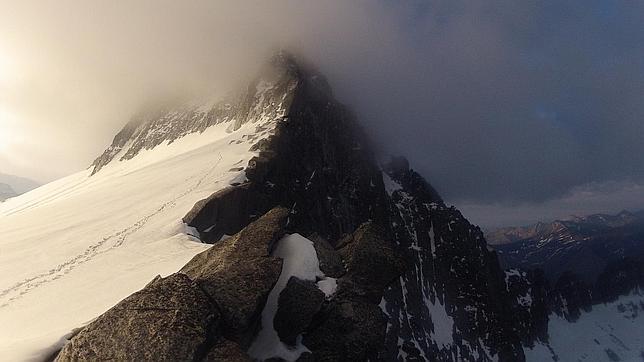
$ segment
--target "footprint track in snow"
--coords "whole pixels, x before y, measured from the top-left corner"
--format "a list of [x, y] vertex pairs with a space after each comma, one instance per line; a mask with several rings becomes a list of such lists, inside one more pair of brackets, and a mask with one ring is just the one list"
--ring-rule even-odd
[[[129, 236], [135, 233], [141, 229], [153, 218], [166, 210], [175, 206], [177, 201], [191, 193], [201, 186], [208, 177], [219, 165], [222, 159], [221, 153], [219, 158], [213, 167], [207, 172], [193, 185], [185, 191], [162, 205], [152, 213], [143, 217], [132, 225], [126, 228], [104, 237], [99, 241], [87, 247], [84, 252], [65, 262], [60, 264], [46, 272], [41, 273], [29, 278], [23, 280], [4, 290], [0, 291], [0, 300], [10, 296], [4, 303], [0, 304], [0, 308], [6, 307], [32, 290], [40, 286], [55, 280], [59, 279], [68, 274], [77, 267], [93, 259], [98, 255], [115, 249], [123, 245]], [[117, 240], [110, 246], [105, 246], [110, 240]], [[187, 182], [198, 176], [192, 176], [185, 181]]]

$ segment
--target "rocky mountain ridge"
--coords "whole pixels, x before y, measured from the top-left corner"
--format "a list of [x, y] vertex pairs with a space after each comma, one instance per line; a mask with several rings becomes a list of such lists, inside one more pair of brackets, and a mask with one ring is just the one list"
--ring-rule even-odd
[[[111, 162], [126, 161], [141, 151], [225, 121], [233, 128], [248, 122], [257, 123], [251, 148], [256, 154], [244, 167], [245, 178], [196, 203], [182, 220], [204, 241], [214, 245], [194, 258], [173, 276], [155, 279], [141, 291], [131, 295], [74, 335], [57, 356], [57, 361], [104, 359], [209, 360], [341, 360], [524, 361], [524, 347], [548, 338], [542, 319], [537, 318], [538, 303], [527, 303], [523, 282], [531, 283], [529, 295], [536, 301], [538, 283], [522, 274], [515, 285], [498, 263], [496, 252], [488, 247], [481, 230], [468, 222], [458, 210], [445, 204], [434, 188], [409, 166], [405, 158], [394, 158], [383, 166], [377, 161], [368, 140], [350, 109], [335, 100], [330, 87], [320, 73], [284, 52], [271, 60], [268, 73], [252, 84], [244, 97], [230, 101], [229, 114], [217, 106], [201, 113], [166, 111], [144, 122], [134, 121], [115, 137], [113, 145], [93, 163], [95, 174]], [[297, 253], [283, 253], [285, 242], [314, 249], [312, 255]], [[314, 270], [302, 274], [290, 267], [293, 262]]]

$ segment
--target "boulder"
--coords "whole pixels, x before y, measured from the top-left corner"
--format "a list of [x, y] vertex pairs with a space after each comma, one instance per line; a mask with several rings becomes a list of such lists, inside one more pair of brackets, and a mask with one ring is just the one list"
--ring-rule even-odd
[[401, 274], [404, 268], [404, 263], [394, 250], [384, 231], [373, 223], [367, 222], [341, 240], [338, 244], [339, 250], [346, 272], [338, 281], [338, 289], [334, 296], [315, 317], [310, 327], [304, 335], [303, 344], [310, 349], [315, 360], [322, 361], [351, 360], [379, 360], [378, 354], [384, 343], [386, 333], [387, 319], [379, 305], [384, 293], [384, 289]]
[[302, 280], [296, 277], [291, 277], [288, 281], [286, 286], [280, 294], [278, 301], [278, 308], [274, 320], [274, 327], [282, 341], [291, 345], [295, 345], [297, 336], [301, 334], [310, 324], [314, 316], [320, 309], [325, 299], [325, 295], [317, 286], [313, 281]]
[[230, 362], [251, 362], [252, 360], [241, 348], [237, 343], [227, 340], [223, 338], [215, 344], [205, 357], [203, 361], [206, 362], [219, 362], [223, 361]]
[[252, 324], [259, 320], [259, 316], [268, 295], [280, 276], [282, 267], [282, 259], [270, 256], [269, 252], [275, 242], [284, 235], [284, 228], [289, 212], [286, 208], [276, 207], [232, 237], [217, 243], [210, 249], [197, 255], [180, 270], [197, 282], [216, 303], [222, 313], [223, 329], [226, 337], [245, 346], [249, 343], [253, 332]]
[[313, 243], [319, 262], [319, 268], [327, 277], [338, 278], [345, 274], [345, 270], [343, 265], [341, 256], [328, 241], [317, 234], [313, 234], [309, 238]]
[[356, 231], [342, 239], [338, 245], [340, 254], [347, 271], [346, 275], [338, 281], [338, 292], [337, 297], [342, 298], [363, 300], [372, 303], [379, 303], [382, 297], [384, 288], [400, 275], [404, 269], [404, 263], [399, 255], [394, 251], [391, 241], [386, 240], [384, 230], [370, 221], [361, 225]]
[[83, 329], [66, 344], [58, 356], [57, 361], [126, 360], [131, 361], [154, 360], [198, 360], [208, 348], [211, 343], [210, 339], [218, 323], [220, 315], [208, 296], [198, 286], [185, 275], [177, 273], [165, 278], [157, 278], [140, 291], [133, 294], [116, 305]]
[[367, 303], [346, 301], [340, 302], [333, 301], [321, 313], [320, 323], [316, 328], [304, 335], [303, 344], [310, 349], [316, 361], [353, 361], [378, 360], [377, 352], [381, 349], [384, 342], [387, 323], [386, 316], [377, 305]]
[[267, 297], [282, 272], [282, 259], [270, 256], [270, 251], [274, 243], [284, 235], [284, 228], [289, 212], [286, 208], [276, 207], [232, 237], [219, 242], [209, 249], [197, 255], [181, 269], [181, 272], [194, 279], [217, 304], [221, 311], [224, 325], [224, 332], [227, 337], [245, 346], [253, 333], [251, 323], [257, 321]]

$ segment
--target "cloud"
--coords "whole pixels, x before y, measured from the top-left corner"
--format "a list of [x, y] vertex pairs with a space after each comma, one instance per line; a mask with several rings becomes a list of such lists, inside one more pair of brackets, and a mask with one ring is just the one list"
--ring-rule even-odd
[[0, 53], [9, 52], [23, 77], [9, 88], [0, 82], [0, 105], [15, 114], [24, 124], [20, 129], [31, 141], [16, 149], [27, 175], [47, 180], [85, 167], [103, 148], [140, 102], [166, 91], [197, 93], [225, 87], [233, 74], [248, 73], [269, 51], [277, 47], [294, 48], [318, 65], [331, 81], [338, 98], [354, 107], [383, 154], [398, 153], [407, 155], [416, 169], [426, 176], [447, 199], [462, 203], [518, 205], [562, 198], [581, 184], [644, 180], [644, 103], [640, 102], [644, 93], [644, 5], [592, 0], [494, 1], [436, 0], [402, 2], [388, 1], [189, 1], [185, 2], [141, 0], [103, 2], [67, 0], [52, 2], [25, 2], [5, 4], [0, 20]]
[[574, 187], [566, 196], [556, 199], [552, 199], [538, 204], [526, 203], [515, 205], [511, 207], [501, 204], [471, 204], [465, 203], [457, 205], [461, 211], [473, 223], [486, 228], [493, 228], [511, 225], [527, 225], [539, 222], [548, 222], [558, 219], [565, 219], [571, 216], [580, 216], [597, 213], [604, 213], [615, 214], [623, 210], [635, 211], [644, 210], [641, 200], [644, 200], [644, 184], [635, 183], [631, 181], [610, 181], [603, 183], [591, 183]]

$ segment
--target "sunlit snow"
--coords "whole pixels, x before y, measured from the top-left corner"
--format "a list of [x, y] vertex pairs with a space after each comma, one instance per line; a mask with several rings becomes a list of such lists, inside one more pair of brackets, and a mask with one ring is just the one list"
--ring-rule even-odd
[[167, 275], [177, 271], [196, 254], [208, 248], [194, 237], [195, 231], [186, 228], [180, 220], [197, 201], [230, 184], [243, 181], [243, 171], [230, 171], [234, 166], [245, 165], [252, 156], [249, 142], [233, 142], [254, 131], [258, 123], [249, 123], [233, 133], [226, 132], [227, 123], [211, 127], [202, 134], [191, 134], [172, 143], [144, 151], [132, 160], [111, 163], [90, 178], [90, 170], [80, 172], [0, 204], [0, 361], [40, 359], [57, 348], [71, 330], [87, 323], [133, 292], [141, 288], [157, 275]]

